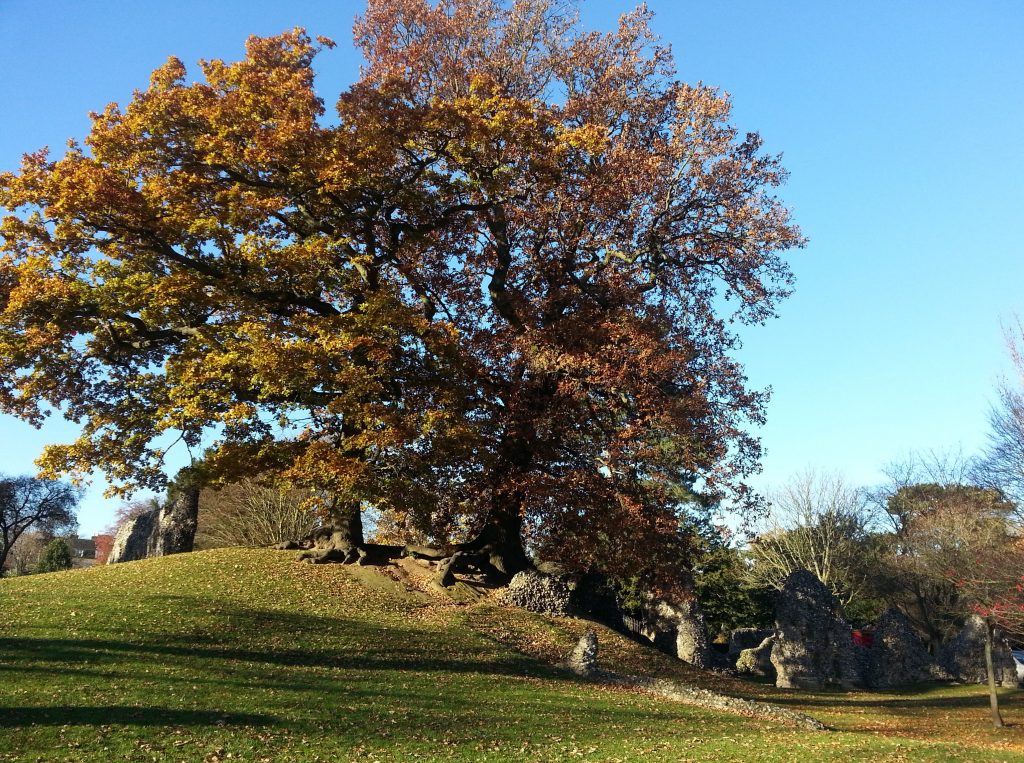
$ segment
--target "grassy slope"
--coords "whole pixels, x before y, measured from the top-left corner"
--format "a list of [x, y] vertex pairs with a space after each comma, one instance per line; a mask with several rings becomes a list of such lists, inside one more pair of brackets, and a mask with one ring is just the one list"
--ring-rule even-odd
[[[287, 552], [220, 550], [114, 566], [0, 581], [0, 760], [283, 761], [528, 760], [532, 761], [697, 760], [1024, 760], [1024, 738], [1016, 728], [998, 734], [985, 728], [985, 697], [973, 686], [902, 695], [783, 694], [766, 687], [712, 678], [715, 687], [792, 703], [847, 731], [814, 734], [578, 682], [552, 670], [546, 659], [560, 657], [587, 624], [572, 620], [555, 621], [480, 604], [469, 608], [439, 605], [405, 592], [368, 571], [294, 564]], [[604, 663], [618, 670], [662, 672], [694, 677], [683, 667], [602, 630]], [[1014, 701], [1007, 717], [1024, 716], [1024, 706]]]

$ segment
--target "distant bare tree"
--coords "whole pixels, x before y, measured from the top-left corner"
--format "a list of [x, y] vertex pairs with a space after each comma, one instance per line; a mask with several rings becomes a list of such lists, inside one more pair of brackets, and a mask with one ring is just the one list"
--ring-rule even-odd
[[780, 490], [770, 495], [771, 511], [762, 523], [758, 534], [749, 545], [749, 581], [752, 586], [780, 589], [786, 577], [796, 569], [808, 569], [829, 587], [845, 606], [864, 594], [868, 587], [871, 565], [865, 558], [870, 548], [870, 532], [873, 518], [860, 491], [850, 485], [838, 474], [809, 470], [798, 475]]
[[1007, 350], [1013, 364], [1016, 378], [1004, 378], [996, 385], [997, 399], [990, 409], [988, 441], [972, 475], [975, 483], [999, 490], [1018, 505], [1017, 521], [1024, 522], [1024, 429], [1024, 325], [1019, 317], [1009, 326], [1003, 326]]
[[11, 570], [16, 575], [25, 575], [32, 571], [39, 559], [46, 544], [46, 539], [41, 533], [33, 532], [25, 532], [12, 544], [8, 554], [8, 562]]
[[162, 497], [156, 496], [148, 498], [126, 501], [116, 508], [113, 521], [107, 526], [106, 533], [114, 537], [125, 523], [143, 514], [161, 509], [165, 502]]
[[990, 408], [988, 441], [973, 476], [977, 483], [999, 490], [1018, 505], [1018, 521], [1024, 521], [1024, 436], [1024, 392], [1004, 380], [997, 388], [998, 401]]
[[312, 496], [309, 492], [284, 483], [269, 484], [249, 479], [216, 490], [208, 489], [201, 494], [196, 548], [211, 548], [229, 546], [265, 546], [288, 540], [295, 540], [309, 535], [320, 523], [320, 518], [308, 500]]

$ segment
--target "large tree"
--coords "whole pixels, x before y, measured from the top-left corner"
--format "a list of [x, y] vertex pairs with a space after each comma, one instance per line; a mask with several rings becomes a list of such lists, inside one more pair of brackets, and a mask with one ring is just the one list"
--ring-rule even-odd
[[79, 498], [79, 492], [70, 485], [58, 481], [37, 479], [29, 476], [13, 477], [0, 476], [0, 576], [11, 549], [27, 531], [31, 530], [45, 537], [74, 529], [77, 525], [75, 511]]
[[759, 446], [746, 427], [762, 420], [765, 395], [747, 388], [728, 324], [764, 322], [792, 281], [780, 253], [803, 242], [772, 190], [785, 179], [777, 157], [763, 154], [756, 134], [740, 137], [729, 123], [729, 99], [712, 88], [678, 82], [669, 50], [656, 45], [644, 9], [625, 16], [610, 35], [583, 33], [554, 0], [371, 0], [355, 31], [367, 62], [358, 81], [341, 94], [331, 123], [313, 89], [314, 43], [301, 31], [249, 41], [245, 61], [201, 63], [203, 81], [189, 84], [183, 64], [172, 58], [124, 108], [112, 105], [96, 116], [87, 142], [56, 161], [40, 151], [0, 181], [0, 205], [19, 212], [4, 219], [0, 290], [0, 407], [37, 423], [48, 405], [85, 424], [79, 441], [47, 450], [42, 465], [53, 473], [101, 467], [127, 488], [160, 483], [164, 444], [172, 431], [191, 445], [208, 444], [203, 474], [211, 480], [267, 469], [329, 496], [335, 530], [325, 551], [347, 560], [365, 551], [358, 510], [371, 505], [438, 539], [464, 542], [416, 552], [446, 558], [443, 575], [470, 563], [507, 576], [528, 564], [524, 541], [577, 568], [598, 565], [652, 573], [680, 558], [678, 486], [748, 508], [756, 502], [743, 480], [758, 466]]

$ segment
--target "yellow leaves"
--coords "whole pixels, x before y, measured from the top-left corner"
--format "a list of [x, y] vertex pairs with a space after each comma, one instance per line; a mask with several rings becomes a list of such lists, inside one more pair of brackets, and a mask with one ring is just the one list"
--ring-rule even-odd
[[166, 90], [182, 83], [186, 74], [186, 69], [181, 60], [174, 56], [170, 56], [165, 64], [157, 69], [151, 74], [150, 81], [150, 85], [151, 89], [157, 91]]
[[592, 123], [586, 123], [577, 127], [571, 127], [560, 124], [556, 132], [556, 138], [566, 146], [591, 155], [597, 155], [603, 153], [610, 144], [610, 140], [607, 128], [601, 125]]
[[360, 481], [368, 471], [368, 464], [358, 454], [359, 443], [352, 443], [352, 451], [346, 453], [347, 448], [321, 441], [314, 441], [309, 443], [288, 472], [287, 477], [300, 483], [320, 486], [345, 494], [358, 495]]

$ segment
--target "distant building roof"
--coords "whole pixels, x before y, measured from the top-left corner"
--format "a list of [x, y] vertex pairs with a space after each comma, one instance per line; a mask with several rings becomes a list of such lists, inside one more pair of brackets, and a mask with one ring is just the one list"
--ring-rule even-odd
[[72, 557], [83, 558], [95, 558], [96, 554], [96, 545], [94, 539], [74, 538], [65, 538], [66, 541], [71, 551]]

